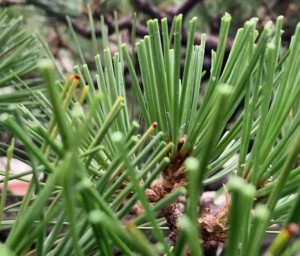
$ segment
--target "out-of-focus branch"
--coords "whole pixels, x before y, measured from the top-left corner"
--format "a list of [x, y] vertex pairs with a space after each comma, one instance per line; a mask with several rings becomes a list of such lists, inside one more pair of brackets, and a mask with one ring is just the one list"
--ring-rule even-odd
[[76, 13], [71, 10], [67, 8], [61, 8], [55, 5], [51, 4], [51, 1], [43, 0], [5, 0], [0, 2], [0, 8], [11, 7], [11, 6], [22, 5], [32, 5], [39, 8], [43, 10], [48, 14], [46, 15], [57, 17], [65, 17], [66, 15], [73, 16], [77, 16]]
[[167, 16], [166, 13], [163, 12], [157, 8], [146, 1], [144, 0], [132, 0], [132, 3], [135, 9], [139, 12], [141, 12], [148, 15], [152, 18], [156, 18], [161, 19]]
[[22, 0], [5, 0], [7, 1], [1, 1], [0, 4], [1, 9], [3, 7], [7, 7], [15, 5], [23, 5], [30, 4], [25, 0], [26, 1]]
[[167, 18], [171, 21], [173, 17], [178, 14], [182, 14], [184, 15], [188, 13], [195, 5], [200, 3], [204, 0], [186, 0], [179, 4], [174, 6], [174, 5], [167, 8], [163, 10], [161, 10], [152, 5], [148, 2], [145, 0], [132, 0], [132, 3], [136, 10], [145, 14], [147, 14], [152, 18], [159, 18], [157, 19]]
[[195, 5], [201, 3], [199, 2], [203, 2], [203, 0], [186, 0], [181, 3], [173, 7], [170, 7], [170, 10], [167, 12], [172, 16], [179, 14], [183, 14], [184, 15], [188, 13]]
[[[92, 37], [91, 28], [87, 25], [75, 19], [72, 19], [71, 22], [75, 32], [76, 32], [80, 35], [86, 38], [90, 38]], [[133, 25], [132, 23], [132, 19], [131, 15], [126, 17], [121, 17], [118, 22], [118, 27], [120, 31], [126, 29], [131, 30]], [[104, 15], [105, 23], [107, 26], [109, 35], [113, 34], [115, 31], [115, 25], [113, 17], [111, 15], [107, 14], [108, 15]], [[147, 30], [146, 26], [142, 25], [141, 23], [137, 21], [136, 24], [136, 30], [137, 36], [142, 37], [146, 35], [148, 30]], [[102, 33], [101, 29], [100, 29], [95, 28], [95, 33], [96, 37], [101, 37]], [[59, 21], [65, 22], [64, 18]]]

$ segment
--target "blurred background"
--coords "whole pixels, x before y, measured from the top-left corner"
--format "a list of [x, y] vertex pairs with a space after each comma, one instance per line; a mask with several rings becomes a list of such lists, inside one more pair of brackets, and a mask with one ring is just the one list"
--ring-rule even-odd
[[[244, 22], [253, 17], [259, 17], [259, 29], [269, 20], [275, 21], [278, 15], [284, 15], [284, 42], [287, 46], [296, 25], [299, 21], [300, 11], [300, 1], [279, 0], [267, 1], [258, 0], [248, 1], [234, 0], [230, 1], [214, 0], [113, 0], [64, 0], [1, 0], [0, 8], [5, 9], [12, 18], [22, 15], [28, 32], [38, 34], [53, 54], [62, 73], [71, 73], [74, 65], [86, 63], [92, 68], [94, 56], [108, 46], [112, 52], [117, 51], [119, 43], [126, 43], [130, 49], [134, 51], [134, 42], [147, 34], [147, 20], [153, 18], [168, 18], [170, 31], [172, 27], [172, 18], [182, 12], [185, 22], [194, 16], [198, 16], [198, 34], [195, 40], [200, 40], [201, 33], [207, 33], [206, 53], [208, 58], [205, 62], [206, 69], [210, 64], [210, 52], [217, 47], [220, 19], [226, 11], [233, 17], [227, 49], [231, 49], [232, 41], [237, 29], [242, 26]], [[183, 35], [183, 45], [185, 40]]]

